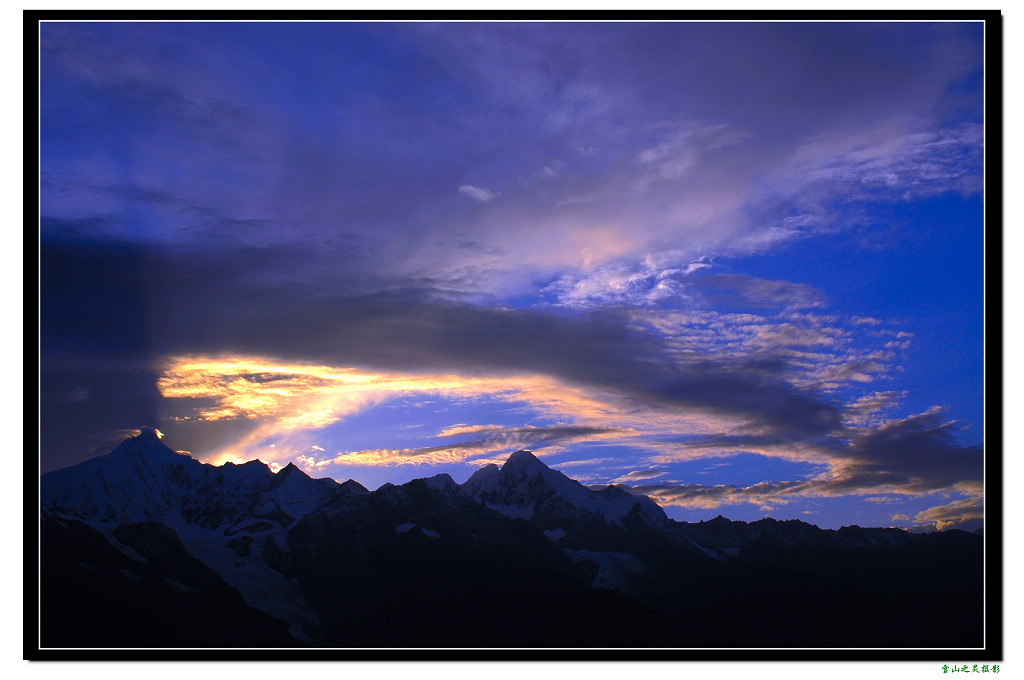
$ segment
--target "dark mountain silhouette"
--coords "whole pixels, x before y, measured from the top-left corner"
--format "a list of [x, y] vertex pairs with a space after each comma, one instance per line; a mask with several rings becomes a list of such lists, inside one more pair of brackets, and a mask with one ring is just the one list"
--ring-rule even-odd
[[168, 449], [152, 429], [124, 442], [110, 454], [41, 477], [41, 638], [43, 647], [751, 647], [969, 647], [982, 645], [982, 536], [958, 531], [921, 535], [894, 529], [846, 527], [833, 532], [797, 520], [674, 522], [653, 501], [618, 485], [593, 490], [550, 468], [526, 450], [513, 453], [503, 466], [486, 465], [460, 486], [446, 474], [369, 491], [357, 483], [311, 478], [292, 464], [275, 474], [260, 461], [214, 467]]

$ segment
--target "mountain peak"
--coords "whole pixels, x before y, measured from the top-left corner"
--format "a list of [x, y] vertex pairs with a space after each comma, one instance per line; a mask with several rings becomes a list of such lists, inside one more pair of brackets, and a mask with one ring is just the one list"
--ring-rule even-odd
[[461, 487], [463, 491], [492, 508], [510, 516], [529, 518], [536, 513], [544, 514], [553, 521], [563, 516], [569, 506], [576, 509], [572, 512], [583, 511], [602, 517], [606, 522], [622, 526], [622, 521], [633, 512], [639, 513], [639, 520], [650, 526], [661, 526], [669, 521], [663, 510], [649, 497], [634, 494], [628, 486], [608, 485], [599, 489], [589, 489], [573, 479], [547, 466], [529, 451], [521, 450], [510, 455], [500, 469], [492, 464], [480, 468]]
[[430, 488], [447, 493], [453, 492], [459, 489], [459, 485], [455, 483], [451, 476], [446, 473], [441, 473], [428, 478], [423, 478], [423, 482]]
[[339, 489], [340, 490], [349, 495], [362, 495], [371, 493], [364, 486], [354, 480], [350, 479], [340, 484]]
[[313, 479], [292, 462], [289, 462], [285, 467], [281, 469], [275, 474], [273, 486], [279, 486], [288, 480], [294, 478], [300, 480]]
[[542, 462], [531, 452], [527, 450], [520, 450], [511, 454], [501, 469], [504, 472], [512, 470], [522, 471], [530, 476], [550, 470], [550, 468]]
[[144, 458], [155, 456], [165, 456], [169, 454], [179, 455], [161, 441], [163, 435], [159, 430], [149, 427], [142, 427], [137, 435], [124, 439], [109, 455], [134, 457], [138, 455]]

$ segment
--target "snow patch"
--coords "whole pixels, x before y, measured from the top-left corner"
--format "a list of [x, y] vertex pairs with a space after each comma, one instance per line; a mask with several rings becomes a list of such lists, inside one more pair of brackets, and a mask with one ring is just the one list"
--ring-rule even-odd
[[565, 553], [575, 562], [592, 562], [598, 566], [598, 572], [590, 587], [612, 590], [622, 590], [625, 586], [625, 581], [628, 576], [646, 573], [646, 567], [642, 561], [632, 554], [616, 552], [566, 549]]
[[695, 542], [687, 536], [688, 541], [708, 556], [721, 561], [725, 559], [722, 555]]
[[179, 536], [190, 553], [218, 573], [228, 585], [237, 589], [248, 606], [284, 620], [292, 630], [315, 631], [318, 624], [307, 601], [295, 579], [286, 577], [268, 565], [259, 557], [267, 539], [273, 536], [277, 545], [287, 545], [286, 530], [277, 530], [255, 538], [249, 555], [241, 557], [226, 547], [228, 538], [218, 534], [215, 529], [207, 530], [191, 525], [186, 525], [187, 531], [179, 531]]

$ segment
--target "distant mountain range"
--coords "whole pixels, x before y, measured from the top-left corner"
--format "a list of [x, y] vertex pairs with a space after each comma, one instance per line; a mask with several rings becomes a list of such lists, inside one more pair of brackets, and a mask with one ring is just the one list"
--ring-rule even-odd
[[620, 485], [591, 489], [547, 466], [526, 450], [513, 453], [502, 466], [485, 465], [461, 485], [445, 474], [369, 491], [355, 481], [312, 479], [292, 463], [275, 474], [260, 461], [211, 467], [165, 446], [155, 431], [147, 430], [105, 455], [41, 477], [41, 647], [317, 647], [600, 648], [901, 647], [961, 648], [982, 646], [982, 536], [958, 531], [914, 535], [899, 529], [845, 527], [835, 532], [795, 520], [676, 522], [650, 499]]

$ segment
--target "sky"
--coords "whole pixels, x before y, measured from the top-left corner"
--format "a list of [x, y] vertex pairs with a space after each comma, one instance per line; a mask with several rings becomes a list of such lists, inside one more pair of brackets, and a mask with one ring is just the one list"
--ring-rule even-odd
[[49, 472], [104, 453], [141, 426], [160, 428], [167, 444], [212, 464], [258, 458], [276, 468], [293, 461], [313, 476], [357, 480], [369, 488], [445, 472], [461, 483], [477, 468], [526, 447], [554, 468], [589, 485], [626, 484], [658, 501], [676, 520], [796, 518], [830, 529], [845, 525], [975, 529], [984, 521], [984, 360], [983, 25], [976, 23], [43, 23], [40, 36], [40, 470]]

